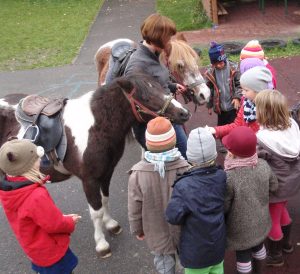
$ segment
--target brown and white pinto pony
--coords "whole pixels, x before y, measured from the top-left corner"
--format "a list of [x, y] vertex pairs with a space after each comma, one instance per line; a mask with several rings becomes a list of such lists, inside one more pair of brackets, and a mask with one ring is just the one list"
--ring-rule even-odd
[[[192, 90], [196, 100], [195, 100], [198, 105], [204, 104], [209, 101], [210, 94], [210, 90], [207, 86], [205, 81], [199, 70], [199, 57], [192, 47], [190, 47], [182, 34], [179, 34], [171, 41], [169, 46], [160, 56], [160, 61], [169, 68], [172, 77], [176, 82], [181, 84]], [[117, 39], [106, 43], [98, 49], [94, 57], [98, 73], [98, 85], [105, 85], [105, 78], [109, 68], [109, 59], [111, 55], [111, 48], [117, 43], [123, 41], [129, 43], [134, 49], [138, 45], [132, 40], [123, 38], [125, 39]]]
[[[117, 235], [122, 230], [117, 221], [111, 217], [108, 209], [109, 187], [113, 172], [124, 151], [126, 135], [131, 132], [131, 127], [141, 118], [146, 121], [160, 114], [164, 108], [164, 116], [169, 118], [176, 123], [182, 124], [189, 119], [190, 113], [179, 102], [164, 94], [161, 86], [148, 76], [142, 75], [136, 75], [132, 77], [124, 77], [114, 80], [111, 84], [99, 87], [96, 91], [91, 91], [76, 99], [68, 100], [63, 111], [63, 118], [68, 144], [65, 158], [63, 162], [64, 168], [81, 180], [88, 203], [91, 217], [94, 225], [94, 236], [96, 243], [96, 250], [101, 257], [107, 257], [111, 255], [110, 247], [105, 238], [102, 227]], [[0, 99], [0, 126], [1, 144], [11, 136], [22, 138], [25, 129], [20, 127], [15, 117], [15, 111], [19, 99], [27, 95], [11, 95]], [[51, 170], [47, 170], [52, 176], [52, 181], [58, 181], [68, 178]], [[137, 104], [142, 111], [140, 114], [136, 112]]]

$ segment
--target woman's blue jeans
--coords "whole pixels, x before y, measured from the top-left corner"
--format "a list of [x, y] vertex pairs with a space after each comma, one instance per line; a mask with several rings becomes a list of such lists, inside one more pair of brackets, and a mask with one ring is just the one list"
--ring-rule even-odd
[[[173, 124], [174, 129], [176, 133], [176, 137], [177, 143], [176, 141], [176, 146], [181, 153], [184, 158], [187, 159], [186, 155], [187, 145], [187, 137], [183, 128], [182, 125], [177, 124]], [[142, 147], [146, 150], [147, 150], [146, 145], [145, 134], [147, 125], [145, 124], [138, 124], [133, 126], [133, 131], [136, 139]]]

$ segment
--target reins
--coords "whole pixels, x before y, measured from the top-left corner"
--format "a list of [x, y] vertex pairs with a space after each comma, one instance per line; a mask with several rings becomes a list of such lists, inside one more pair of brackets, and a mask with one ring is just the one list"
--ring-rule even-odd
[[142, 104], [136, 99], [132, 96], [135, 94], [136, 90], [135, 86], [131, 91], [132, 92], [128, 93], [122, 89], [122, 91], [125, 96], [125, 97], [129, 102], [131, 106], [132, 111], [134, 115], [138, 122], [142, 122], [146, 123], [147, 122], [143, 119], [142, 114], [145, 114], [153, 116], [153, 117], [164, 116], [165, 112], [170, 104], [170, 103], [173, 98], [173, 97], [171, 94], [167, 99], [161, 110], [155, 112], [151, 110]]

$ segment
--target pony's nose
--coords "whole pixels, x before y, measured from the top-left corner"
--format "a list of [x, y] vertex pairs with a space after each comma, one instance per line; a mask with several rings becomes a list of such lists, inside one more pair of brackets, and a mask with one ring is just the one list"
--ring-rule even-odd
[[182, 109], [181, 113], [180, 111], [180, 116], [185, 123], [191, 116], [191, 112], [187, 109]]

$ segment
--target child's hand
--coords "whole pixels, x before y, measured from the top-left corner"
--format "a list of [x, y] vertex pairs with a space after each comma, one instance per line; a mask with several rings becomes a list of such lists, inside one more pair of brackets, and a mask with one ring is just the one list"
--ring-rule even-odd
[[208, 114], [211, 115], [212, 115], [212, 108], [208, 108]]
[[139, 235], [136, 235], [136, 239], [140, 241], [143, 241], [145, 237], [145, 235], [143, 233]]
[[207, 130], [212, 134], [216, 134], [216, 131], [214, 127], [210, 127], [206, 125], [205, 128]]
[[233, 99], [231, 103], [232, 103], [232, 104], [236, 110], [239, 109], [240, 105], [240, 100], [235, 98], [236, 99]]
[[82, 217], [80, 215], [76, 214], [67, 214], [63, 216], [68, 216], [72, 217], [73, 220], [76, 225], [78, 222]]

